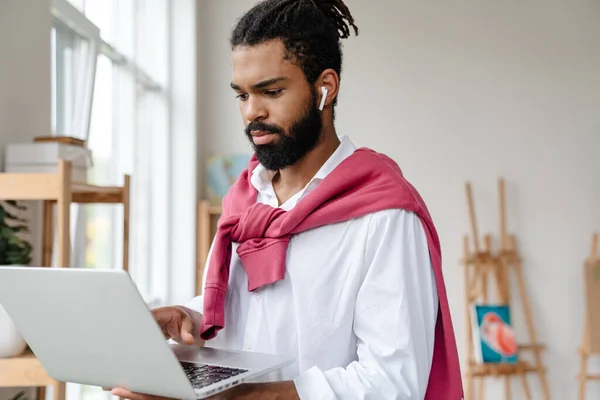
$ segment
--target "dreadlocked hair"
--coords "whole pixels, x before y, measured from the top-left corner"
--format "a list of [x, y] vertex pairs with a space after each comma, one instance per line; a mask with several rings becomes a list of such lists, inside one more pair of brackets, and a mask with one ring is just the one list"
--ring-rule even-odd
[[[265, 0], [256, 5], [240, 18], [233, 30], [230, 39], [230, 44], [233, 49], [240, 46], [252, 46], [276, 39], [281, 40], [284, 45], [286, 59], [292, 61], [302, 69], [309, 83], [314, 84], [321, 73], [326, 69], [331, 68], [341, 77], [342, 67], [342, 52], [341, 39], [349, 38], [352, 28], [357, 36], [358, 29], [348, 8], [342, 0]], [[334, 107], [337, 102], [337, 97], [333, 102]]]

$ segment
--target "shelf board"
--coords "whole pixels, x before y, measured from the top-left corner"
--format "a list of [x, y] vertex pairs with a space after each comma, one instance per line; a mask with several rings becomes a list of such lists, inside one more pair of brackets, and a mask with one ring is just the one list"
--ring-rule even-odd
[[74, 203], [121, 203], [123, 200], [123, 187], [119, 186], [98, 186], [85, 183], [75, 182], [72, 185], [72, 195]]
[[51, 385], [57, 383], [46, 372], [39, 361], [31, 351], [27, 349], [24, 354], [16, 357], [6, 358], [0, 358], [0, 387], [37, 387]]
[[59, 198], [60, 185], [59, 175], [50, 173], [1, 173], [0, 176], [0, 200], [50, 200]]
[[471, 372], [474, 377], [491, 376], [497, 376], [516, 375], [522, 373], [538, 372], [544, 368], [540, 367], [535, 367], [524, 361], [520, 361], [515, 364], [476, 364], [472, 365], [472, 369]]
[[[60, 182], [59, 175], [50, 173], [0, 173], [0, 200], [44, 200], [55, 201], [59, 198], [60, 186]], [[123, 202], [123, 186], [100, 186], [82, 182], [74, 182], [71, 184], [72, 200], [73, 203], [119, 203]]]
[[518, 346], [519, 351], [529, 350], [534, 351], [544, 350], [546, 349], [546, 345], [542, 344], [523, 344]]

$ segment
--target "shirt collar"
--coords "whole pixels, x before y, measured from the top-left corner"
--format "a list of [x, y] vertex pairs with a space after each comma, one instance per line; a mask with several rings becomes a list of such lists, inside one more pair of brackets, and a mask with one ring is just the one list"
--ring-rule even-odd
[[[342, 136], [340, 139], [340, 143], [336, 150], [322, 166], [303, 190], [302, 198], [311, 191], [343, 161], [353, 153], [356, 149], [355, 145], [352, 142], [347, 136]], [[276, 172], [268, 170], [259, 163], [252, 172], [251, 181], [252, 185], [261, 193], [271, 192], [272, 188], [272, 180]]]

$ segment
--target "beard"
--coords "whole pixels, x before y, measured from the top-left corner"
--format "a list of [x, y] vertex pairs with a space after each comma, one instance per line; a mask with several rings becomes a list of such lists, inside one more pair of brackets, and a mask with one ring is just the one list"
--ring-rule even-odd
[[[307, 107], [299, 118], [293, 122], [287, 132], [282, 128], [276, 125], [268, 124], [258, 121], [253, 121], [247, 125], [245, 132], [253, 148], [259, 162], [267, 169], [273, 171], [277, 171], [293, 165], [301, 159], [308, 153], [316, 147], [321, 137], [323, 123], [321, 114], [317, 106], [317, 96], [315, 90], [311, 90], [311, 98]], [[250, 133], [255, 130], [276, 134], [278, 137], [271, 143], [260, 145], [254, 144]]]

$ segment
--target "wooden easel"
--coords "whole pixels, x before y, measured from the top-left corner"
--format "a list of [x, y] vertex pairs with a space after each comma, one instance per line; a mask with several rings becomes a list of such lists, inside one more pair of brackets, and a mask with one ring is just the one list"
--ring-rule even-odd
[[598, 234], [593, 234], [592, 239], [591, 252], [589, 258], [585, 261], [584, 276], [584, 281], [586, 297], [586, 307], [584, 331], [582, 345], [580, 349], [581, 363], [579, 378], [579, 400], [585, 400], [586, 383], [590, 380], [600, 380], [600, 375], [590, 375], [587, 370], [589, 357], [593, 355], [600, 355], [600, 335], [598, 331], [600, 319], [592, 313], [594, 309], [598, 310], [594, 305], [598, 303], [600, 292], [598, 288], [600, 285], [599, 279], [600, 271], [600, 258], [598, 258]]
[[[474, 400], [475, 390], [475, 380], [478, 380], [478, 400], [485, 399], [485, 379], [491, 377], [504, 377], [505, 399], [510, 400], [510, 388], [511, 378], [519, 376], [524, 392], [524, 399], [531, 400], [532, 397], [526, 377], [526, 373], [537, 373], [540, 378], [545, 400], [550, 400], [549, 388], [540, 352], [545, 348], [538, 342], [524, 280], [521, 261], [516, 248], [516, 236], [507, 234], [504, 186], [504, 182], [501, 177], [498, 183], [500, 207], [500, 249], [494, 253], [492, 246], [492, 238], [489, 233], [483, 237], [484, 248], [481, 249], [470, 182], [465, 183], [474, 252], [470, 248], [468, 234], [464, 238], [464, 257], [463, 261], [464, 271], [466, 326], [468, 341], [468, 359], [466, 371], [466, 381], [465, 400]], [[519, 297], [523, 305], [529, 337], [531, 343], [518, 345], [519, 361], [514, 364], [480, 364], [475, 361], [471, 317], [471, 306], [475, 303], [488, 303], [491, 297], [489, 284], [490, 280], [495, 281], [497, 303], [510, 304], [510, 284], [511, 272], [515, 275]], [[522, 350], [533, 351], [534, 361], [533, 365], [520, 357]]]

